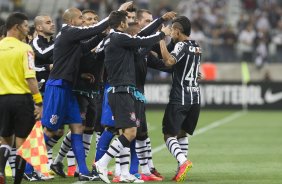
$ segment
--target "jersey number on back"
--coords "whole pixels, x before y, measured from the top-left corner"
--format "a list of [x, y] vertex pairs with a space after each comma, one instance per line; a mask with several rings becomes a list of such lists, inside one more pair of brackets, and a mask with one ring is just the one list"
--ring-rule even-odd
[[195, 63], [193, 60], [193, 63], [191, 67], [190, 68], [190, 69], [185, 77], [185, 80], [189, 81], [189, 86], [192, 86], [194, 80], [194, 83], [197, 87], [197, 78], [199, 70], [199, 66], [200, 64], [198, 61], [196, 68], [196, 72], [194, 72], [195, 67]]

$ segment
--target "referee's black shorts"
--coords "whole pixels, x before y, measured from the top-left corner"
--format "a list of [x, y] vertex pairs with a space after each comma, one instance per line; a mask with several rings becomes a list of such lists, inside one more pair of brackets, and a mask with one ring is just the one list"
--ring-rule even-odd
[[111, 108], [115, 122], [115, 128], [120, 129], [124, 129], [128, 128], [137, 127], [136, 123], [135, 104], [135, 100], [131, 94], [129, 93], [123, 92], [119, 92], [113, 93], [109, 92], [108, 94], [109, 104]]
[[187, 134], [193, 135], [193, 133], [196, 127], [198, 120], [200, 112], [200, 104], [184, 105], [172, 104], [168, 104], [166, 108], [163, 120], [163, 134], [168, 134], [174, 136], [178, 135], [180, 132], [180, 130], [184, 130]]
[[31, 94], [22, 94], [24, 95], [19, 94], [15, 95], [14, 94], [12, 95], [0, 95], [0, 136], [5, 137], [11, 137], [14, 133], [16, 137], [25, 138], [28, 136], [33, 127], [35, 123], [34, 108], [34, 102], [33, 102]]
[[137, 136], [142, 135], [148, 131], [146, 118], [145, 111], [145, 103], [138, 100], [136, 100], [135, 103], [136, 119], [138, 120], [136, 121], [137, 127]]

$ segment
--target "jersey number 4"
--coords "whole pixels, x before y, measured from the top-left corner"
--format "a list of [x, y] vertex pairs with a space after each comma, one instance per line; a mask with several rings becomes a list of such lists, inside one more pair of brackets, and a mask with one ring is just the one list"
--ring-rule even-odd
[[194, 72], [195, 68], [195, 62], [193, 62], [192, 67], [191, 65], [190, 69], [185, 77], [185, 80], [189, 81], [189, 86], [193, 86], [193, 82], [194, 80], [194, 85], [196, 86], [198, 85], [197, 80], [198, 73], [199, 71], [199, 67], [200, 63], [198, 61], [196, 68], [196, 72]]

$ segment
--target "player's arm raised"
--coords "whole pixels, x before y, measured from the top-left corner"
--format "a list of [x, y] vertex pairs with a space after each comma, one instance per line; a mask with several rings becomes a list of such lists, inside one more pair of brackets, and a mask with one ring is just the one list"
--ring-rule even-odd
[[175, 59], [169, 52], [167, 48], [166, 44], [164, 40], [161, 40], [160, 43], [161, 55], [162, 53], [163, 60], [166, 66], [174, 66], [172, 65], [176, 64], [176, 60]]

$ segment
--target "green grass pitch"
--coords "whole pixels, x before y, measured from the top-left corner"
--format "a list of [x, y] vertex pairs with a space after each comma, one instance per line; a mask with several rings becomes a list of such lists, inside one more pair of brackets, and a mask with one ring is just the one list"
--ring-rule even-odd
[[[282, 183], [282, 118], [281, 111], [250, 111], [246, 112], [240, 111], [201, 111], [200, 118], [195, 135], [189, 139], [189, 158], [193, 163], [193, 167], [188, 174], [188, 178], [184, 183], [199, 184], [205, 184], [209, 183], [214, 184], [252, 184], [268, 183], [271, 184]], [[176, 167], [176, 161], [165, 147], [159, 147], [164, 143], [161, 131], [161, 123], [163, 115], [163, 111], [148, 111], [147, 114], [153, 151], [153, 159], [156, 167], [166, 178], [161, 183], [173, 183], [171, 179], [175, 173]], [[61, 178], [57, 176], [54, 180], [42, 182], [45, 184], [57, 183], [59, 184], [84, 183], [86, 182], [79, 182], [74, 178]], [[94, 144], [92, 146], [91, 151], [87, 159], [87, 162], [90, 168], [93, 157]], [[55, 148], [55, 153], [57, 152], [59, 144]], [[10, 178], [7, 183], [12, 183]], [[159, 183], [161, 182], [148, 182], [151, 183]], [[98, 184], [104, 182], [94, 182]], [[25, 184], [30, 182], [23, 181]]]

